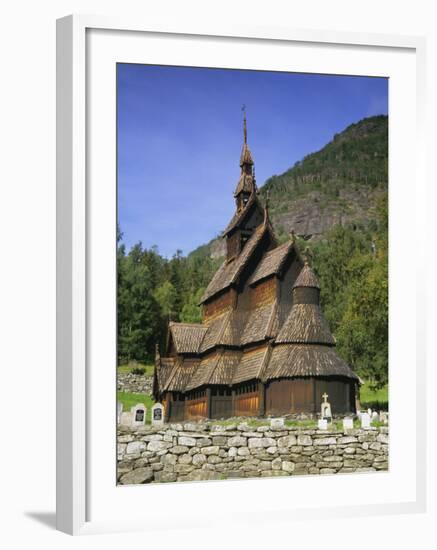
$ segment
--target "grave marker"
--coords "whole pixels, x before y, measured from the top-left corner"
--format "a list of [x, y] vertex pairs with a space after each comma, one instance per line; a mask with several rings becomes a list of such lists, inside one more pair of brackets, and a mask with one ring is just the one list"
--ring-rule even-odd
[[332, 419], [331, 405], [330, 404], [327, 400], [328, 399], [328, 395], [326, 392], [322, 395], [323, 401], [321, 405], [321, 418], [324, 419], [331, 421]]
[[131, 422], [132, 427], [141, 426], [145, 424], [146, 418], [146, 414], [147, 410], [143, 403], [139, 403], [131, 408], [132, 421]]
[[161, 403], [157, 403], [152, 407], [151, 412], [151, 418], [152, 426], [160, 426], [164, 424], [164, 408], [162, 404]]
[[371, 425], [371, 419], [370, 415], [366, 412], [365, 412], [361, 414], [361, 428], [366, 429], [370, 429]]
[[328, 427], [328, 423], [326, 419], [323, 418], [318, 420], [318, 429], [321, 430], [327, 430]]
[[353, 418], [347, 417], [346, 416], [343, 420], [343, 428], [344, 430], [348, 430], [353, 429], [354, 425], [353, 424]]

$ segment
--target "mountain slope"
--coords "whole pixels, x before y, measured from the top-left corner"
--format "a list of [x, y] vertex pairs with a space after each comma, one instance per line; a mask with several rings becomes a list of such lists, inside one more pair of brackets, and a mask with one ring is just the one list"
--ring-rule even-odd
[[[270, 177], [260, 189], [261, 200], [265, 201], [268, 192], [271, 219], [280, 241], [284, 239], [293, 228], [297, 235], [307, 240], [319, 240], [334, 226], [368, 226], [376, 217], [376, 206], [379, 198], [387, 193], [388, 171], [388, 116], [381, 115], [364, 119], [348, 127], [342, 132], [335, 135], [332, 141], [319, 151], [308, 155], [283, 174]], [[216, 239], [190, 253], [194, 255], [203, 254], [215, 258], [225, 255], [224, 240]]]

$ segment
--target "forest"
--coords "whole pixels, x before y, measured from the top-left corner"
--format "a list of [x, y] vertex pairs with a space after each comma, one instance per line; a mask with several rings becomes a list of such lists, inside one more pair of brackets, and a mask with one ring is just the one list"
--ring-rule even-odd
[[[365, 222], [334, 225], [318, 240], [297, 239], [301, 251], [307, 248], [321, 285], [321, 304], [331, 329], [336, 338], [338, 352], [352, 367], [360, 377], [376, 389], [384, 386], [388, 380], [388, 266], [387, 117], [372, 117], [349, 127], [322, 150], [307, 157], [284, 174], [269, 179], [261, 189], [261, 200], [265, 200], [266, 188], [269, 190], [274, 227], [281, 242], [289, 236], [279, 227], [275, 227], [275, 211], [282, 210], [297, 195], [317, 191], [320, 195], [335, 199], [339, 189], [350, 186], [375, 190], [373, 215]], [[118, 363], [152, 362], [157, 341], [163, 351], [166, 338], [166, 327], [169, 320], [195, 323], [201, 321], [199, 302], [202, 293], [224, 258], [211, 258], [210, 244], [202, 246], [185, 256], [178, 249], [171, 259], [163, 258], [157, 247], [145, 248], [140, 242], [127, 251], [123, 241], [122, 227], [117, 236], [118, 330]]]

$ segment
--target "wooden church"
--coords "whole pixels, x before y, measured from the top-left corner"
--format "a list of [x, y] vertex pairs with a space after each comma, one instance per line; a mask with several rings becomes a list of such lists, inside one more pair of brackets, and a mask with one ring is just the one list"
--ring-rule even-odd
[[324, 392], [328, 394], [333, 414], [354, 412], [358, 378], [348, 365], [336, 354], [334, 338], [320, 308], [320, 288], [316, 275], [300, 254], [293, 235], [288, 242], [278, 245], [269, 219], [268, 206], [263, 207], [258, 198], [253, 159], [247, 143], [246, 117], [244, 119], [244, 140], [240, 161], [241, 174], [235, 190], [236, 212], [222, 235], [226, 242], [226, 258], [210, 282], [201, 300], [203, 324], [169, 323], [166, 357], [156, 356], [153, 389], [154, 398], [164, 404], [166, 421], [207, 418], [217, 419], [238, 416], [261, 416], [319, 412]]

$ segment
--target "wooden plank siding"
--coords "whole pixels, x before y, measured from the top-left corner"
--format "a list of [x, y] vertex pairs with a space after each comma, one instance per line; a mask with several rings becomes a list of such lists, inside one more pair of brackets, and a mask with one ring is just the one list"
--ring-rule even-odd
[[342, 414], [350, 412], [355, 412], [355, 385], [352, 381], [348, 381], [340, 379], [315, 379], [315, 398], [317, 411], [320, 411], [322, 400], [322, 396], [325, 392], [328, 396], [328, 400], [331, 405], [332, 414]]
[[222, 314], [232, 308], [233, 308], [236, 302], [236, 293], [234, 289], [228, 289], [226, 292], [220, 295], [208, 303], [203, 305], [202, 308], [203, 322], [206, 324], [215, 319]]
[[277, 293], [277, 281], [276, 277], [270, 277], [270, 278], [259, 283], [251, 289], [250, 296], [250, 308], [254, 308], [272, 303], [276, 299]]
[[203, 418], [207, 418], [207, 403], [206, 396], [203, 397], [186, 401], [185, 410], [185, 419], [191, 420]]
[[234, 416], [257, 416], [259, 412], [259, 391], [257, 382], [250, 383], [246, 383], [236, 388], [234, 399]]
[[314, 393], [314, 379], [280, 379], [269, 382], [266, 387], [266, 415], [279, 415], [303, 412], [310, 413], [315, 412]]

